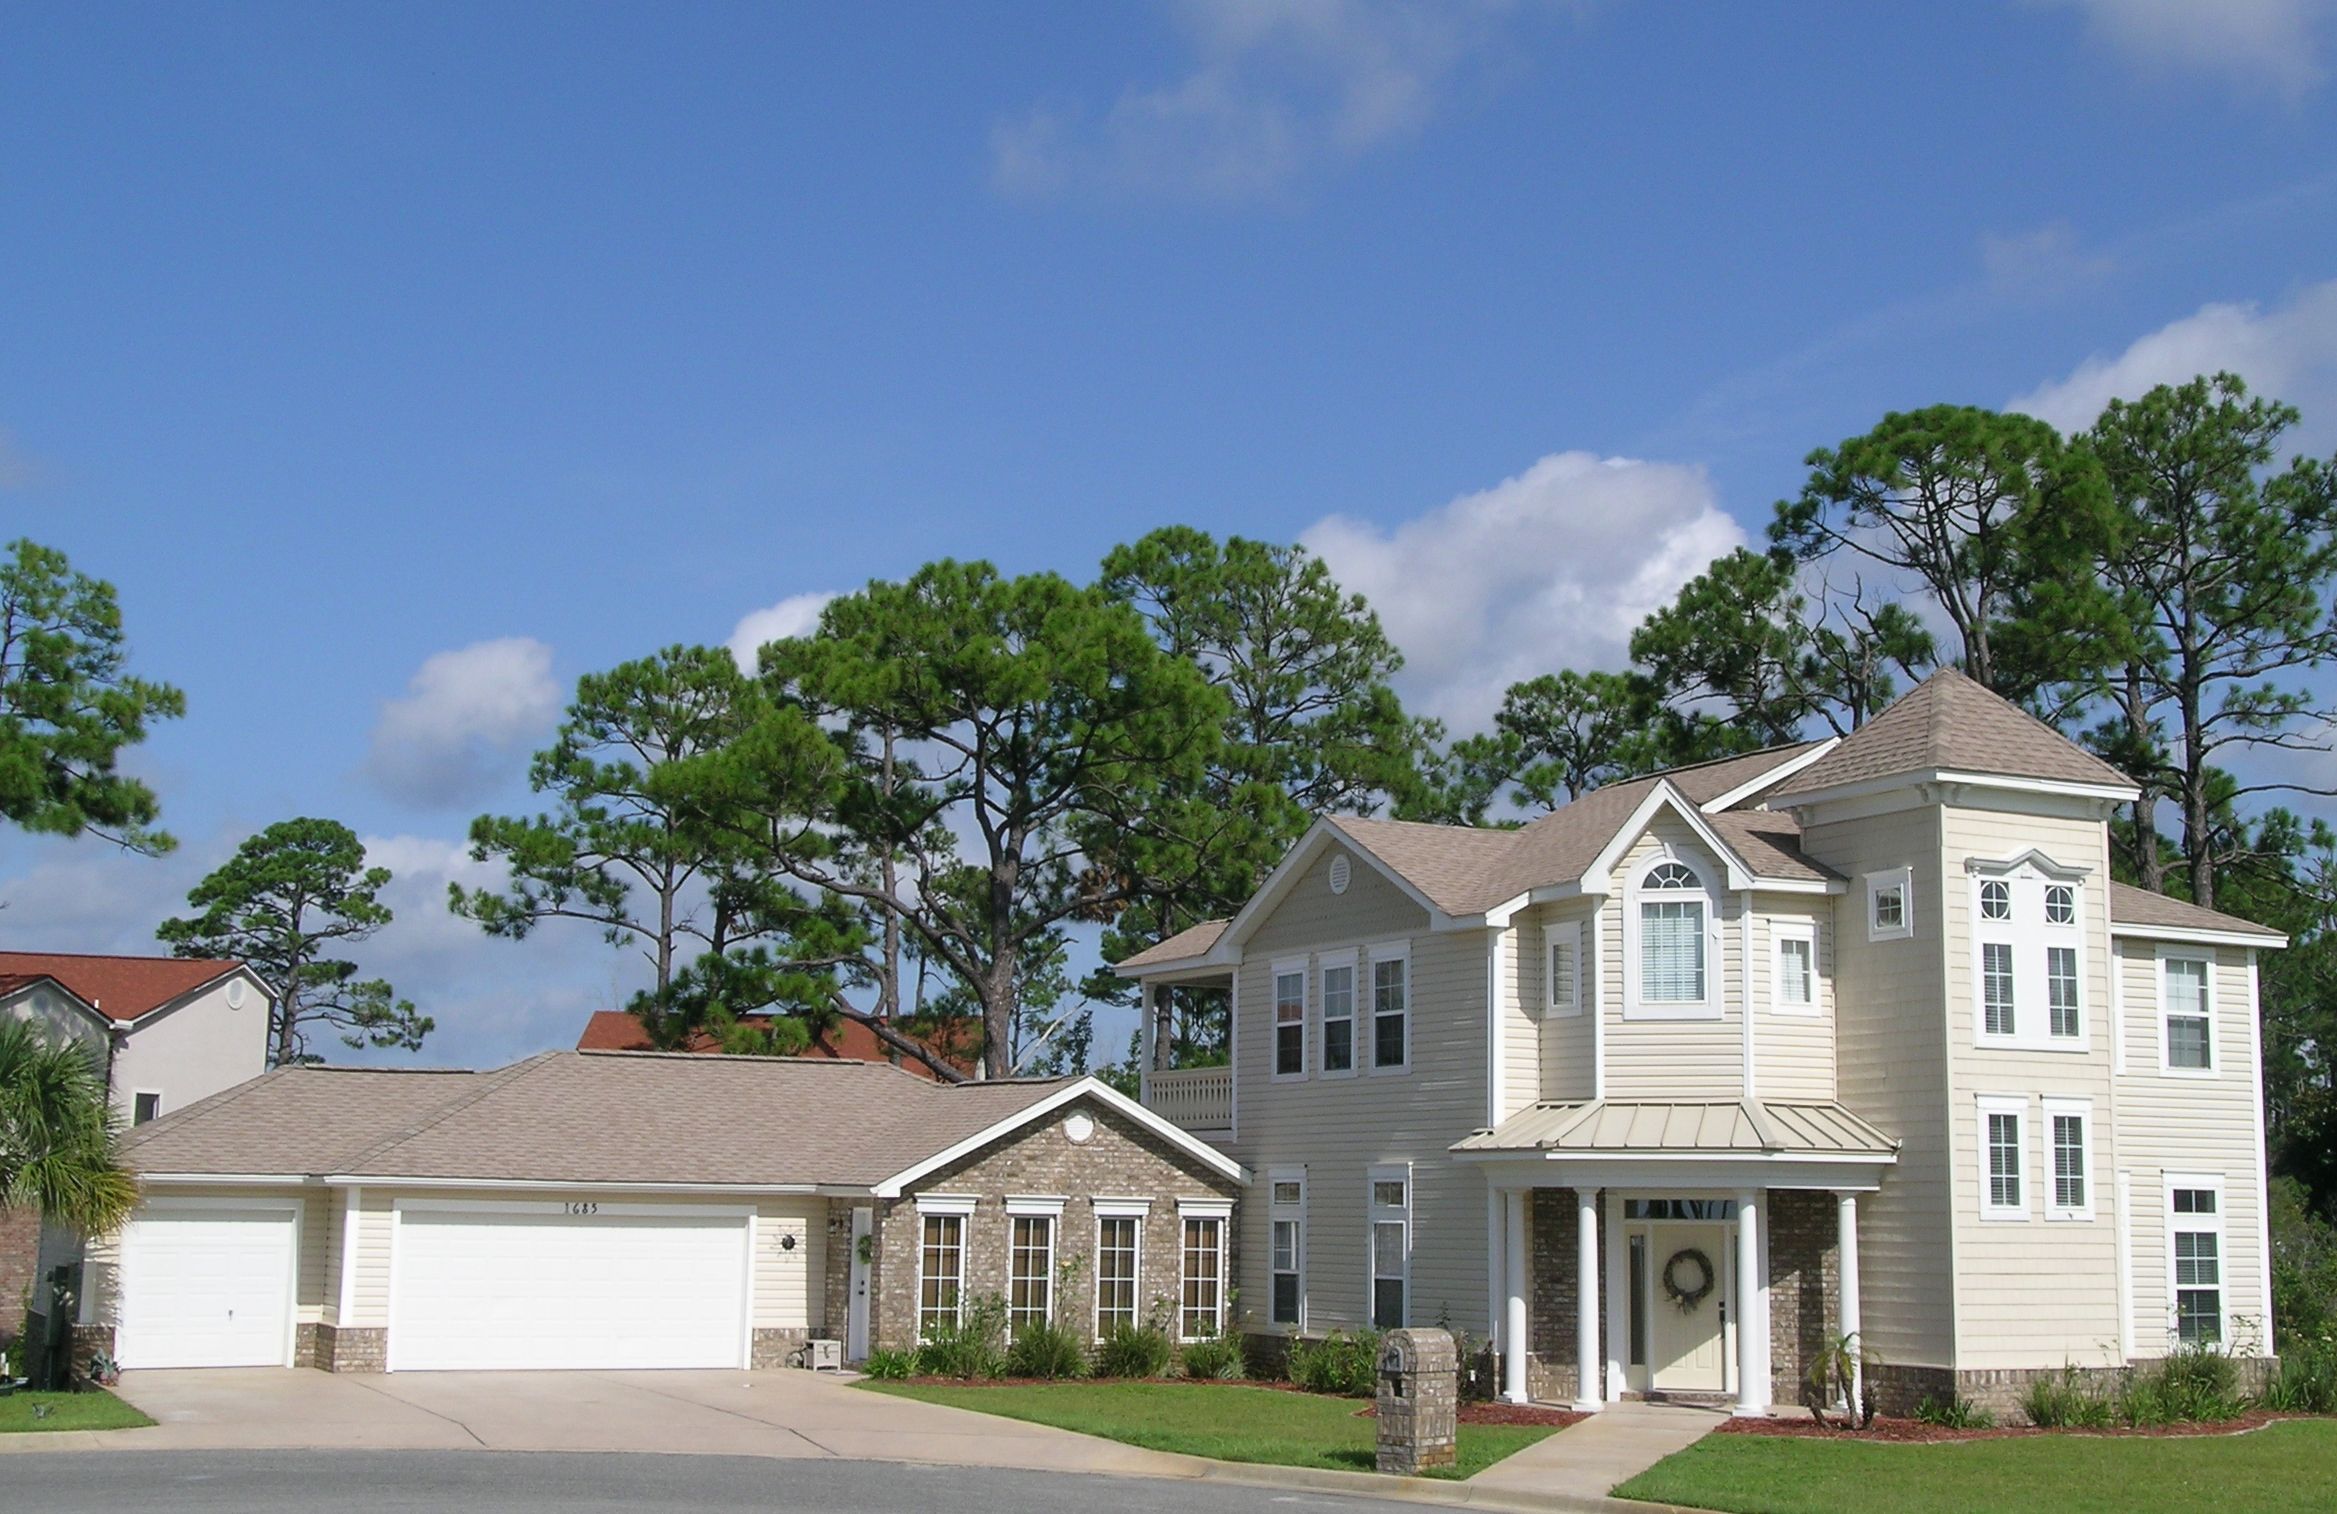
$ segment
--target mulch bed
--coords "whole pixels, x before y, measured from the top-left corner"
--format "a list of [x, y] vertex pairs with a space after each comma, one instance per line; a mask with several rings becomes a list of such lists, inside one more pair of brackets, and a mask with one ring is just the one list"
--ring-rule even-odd
[[[1159, 1378], [1138, 1379], [1114, 1378], [1057, 1379], [1002, 1378], [973, 1380], [951, 1377], [920, 1376], [895, 1380], [911, 1384], [968, 1388], [1003, 1387], [1041, 1387], [1135, 1382], [1258, 1389], [1330, 1397], [1335, 1395], [1316, 1395], [1301, 1386], [1284, 1380]], [[1462, 1424], [1565, 1428], [1588, 1416], [1566, 1409], [1470, 1400], [1459, 1405], [1458, 1422]], [[1357, 1417], [1376, 1417], [1376, 1409], [1366, 1400], [1352, 1400], [1358, 1404]]]
[[1842, 1428], [1830, 1423], [1822, 1426], [1809, 1418], [1732, 1418], [1719, 1425], [1715, 1433], [1879, 1443], [1923, 1444], [2062, 1435], [2083, 1435], [2105, 1437], [2190, 1437], [2246, 1433], [2285, 1416], [2257, 1411], [2223, 1422], [2166, 1425], [2161, 1427], [2090, 1430], [2041, 1429], [2029, 1426], [1995, 1427], [1984, 1429], [1956, 1428], [1907, 1419], [1879, 1417], [1865, 1430]]

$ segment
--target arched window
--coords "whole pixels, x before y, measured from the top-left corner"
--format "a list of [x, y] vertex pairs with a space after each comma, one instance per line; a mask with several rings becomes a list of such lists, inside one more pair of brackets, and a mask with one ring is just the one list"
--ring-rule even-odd
[[1650, 869], [1641, 879], [1638, 909], [1639, 941], [1639, 998], [1648, 1004], [1703, 1004], [1707, 997], [1707, 896], [1704, 883], [1694, 870], [1677, 861], [1665, 861]]

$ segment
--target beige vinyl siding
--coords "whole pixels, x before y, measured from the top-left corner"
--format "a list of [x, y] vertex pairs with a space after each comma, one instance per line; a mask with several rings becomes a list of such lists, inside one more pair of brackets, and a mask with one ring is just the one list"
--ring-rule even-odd
[[[1904, 1366], [1953, 1366], [1951, 1229], [1947, 1213], [1950, 1180], [1943, 1034], [1940, 1019], [1940, 823], [1936, 809], [1923, 806], [1884, 814], [1804, 815], [1803, 851], [1850, 879], [1839, 908], [1834, 954], [1837, 1033], [1837, 1095], [1844, 1104], [1904, 1143], [1877, 1193], [1860, 1201], [1863, 1323], [1874, 1350], [1885, 1360]], [[1868, 941], [1863, 875], [1905, 866], [1912, 870], [1914, 933], [1907, 940]]]
[[[1536, 1098], [1553, 1101], [1589, 1099], [1595, 1094], [1595, 1017], [1602, 1003], [1610, 959], [1599, 950], [1602, 923], [1596, 914], [1596, 900], [1540, 907], [1520, 914], [1521, 933], [1528, 941], [1519, 983], [1524, 1002], [1538, 1019], [1539, 1072]], [[1545, 925], [1578, 920], [1582, 927], [1582, 959], [1577, 968], [1581, 975], [1584, 1012], [1569, 1017], [1541, 1018], [1546, 995]]]
[[[330, 1320], [337, 1297], [337, 1283], [330, 1269], [331, 1248], [328, 1236], [335, 1209], [333, 1196], [321, 1187], [255, 1186], [188, 1184], [150, 1191], [148, 1197], [246, 1200], [265, 1205], [296, 1199], [300, 1205], [295, 1315], [296, 1323], [314, 1323]], [[84, 1252], [84, 1318], [92, 1323], [119, 1324], [119, 1236], [91, 1239]]]
[[1500, 958], [1499, 979], [1503, 998], [1498, 1010], [1502, 1051], [1501, 1062], [1502, 1081], [1495, 1122], [1521, 1110], [1541, 1097], [1542, 1069], [1543, 944], [1537, 925], [1514, 923], [1510, 928], [1491, 934]]
[[[1782, 895], [1756, 895], [1750, 980], [1756, 1013], [1755, 1032], [1756, 1091], [1763, 1100], [1829, 1101], [1835, 1098], [1834, 900]], [[1778, 1012], [1775, 1003], [1777, 924], [1815, 928], [1813, 1014]]]
[[[1743, 896], [1726, 890], [1724, 866], [1684, 820], [1666, 810], [1658, 815], [1615, 870], [1617, 907], [1601, 911], [1597, 957], [1616, 970], [1600, 972], [1597, 978], [1604, 1036], [1605, 1094], [1609, 1099], [1733, 1099], [1743, 1096], [1743, 982], [1740, 926]], [[1719, 1018], [1692, 1020], [1628, 1019], [1624, 1013], [1627, 975], [1624, 918], [1633, 907], [1628, 882], [1668, 845], [1681, 858], [1692, 861], [1716, 891], [1709, 904], [1719, 923], [1717, 932], [1708, 931], [1707, 972], [1721, 1008]]]
[[[1355, 916], [1322, 905], [1339, 899], [1310, 876], [1244, 950], [1235, 1020], [1240, 1135], [1224, 1145], [1258, 1179], [1237, 1212], [1239, 1309], [1246, 1329], [1267, 1330], [1270, 1207], [1262, 1190], [1270, 1169], [1301, 1167], [1306, 1173], [1306, 1314], [1309, 1333], [1368, 1323], [1367, 1171], [1376, 1164], [1411, 1164], [1411, 1318], [1427, 1325], [1447, 1315], [1463, 1328], [1482, 1329], [1486, 1314], [1486, 1186], [1477, 1171], [1450, 1160], [1449, 1146], [1485, 1124], [1487, 1109], [1487, 930], [1432, 934], [1362, 928], [1392, 922], [1399, 913], [1386, 898], [1365, 893], [1367, 870], [1359, 863], [1347, 899], [1356, 899]], [[1403, 1073], [1374, 1073], [1369, 1067], [1369, 947], [1399, 940], [1410, 945], [1410, 1068]], [[1351, 1077], [1323, 1079], [1319, 1062], [1319, 967], [1324, 951], [1362, 952], [1358, 986], [1358, 1071]], [[1302, 953], [1309, 959], [1309, 1078], [1271, 1082], [1272, 963]], [[1415, 922], [1426, 916], [1405, 902]]]
[[367, 1186], [358, 1193], [356, 1250], [350, 1264], [354, 1267], [351, 1318], [343, 1323], [366, 1327], [387, 1326], [390, 1285], [391, 1239], [394, 1194], [388, 1189]]
[[[753, 1328], [815, 1328], [827, 1323], [814, 1314], [824, 1314], [824, 1289], [814, 1280], [825, 1280], [826, 1200], [814, 1198], [786, 1198], [761, 1201], [756, 1207], [751, 1310]], [[791, 1250], [784, 1243], [789, 1236], [795, 1241]]]
[[[1950, 805], [1941, 813], [1947, 1026], [1951, 1060], [1950, 1114], [1956, 1266], [1957, 1366], [1964, 1369], [2114, 1364], [2117, 1358], [2115, 1173], [2117, 1158], [2111, 1084], [2108, 909], [2104, 826], [2096, 820]], [[1973, 959], [1974, 883], [1965, 861], [2008, 861], [2034, 850], [2065, 868], [2089, 869], [2081, 890], [2081, 1004], [2088, 1032], [2085, 1051], [2008, 1049], [1975, 1044], [1979, 1012]], [[1981, 1219], [1980, 1095], [2023, 1099], [2027, 1220], [2000, 1223]], [[2049, 1131], [2041, 1104], [2044, 1098], [2082, 1099], [2091, 1103], [2091, 1220], [2049, 1221], [2043, 1218], [2051, 1182]], [[2045, 1005], [2021, 1002], [2017, 1010], [2024, 1019], [2045, 1014]]]
[[2130, 1222], [2135, 1351], [2140, 1357], [2164, 1354], [2173, 1331], [2166, 1258], [2165, 1175], [2221, 1175], [2224, 1183], [2224, 1309], [2235, 1340], [2265, 1348], [2261, 1237], [2264, 1192], [2255, 1149], [2255, 1094], [2250, 1039], [2253, 1016], [2247, 948], [2188, 947], [2212, 958], [2215, 1076], [2206, 1078], [2165, 1076], [2160, 1067], [2159, 943], [2125, 936], [2119, 939], [2128, 1071], [2118, 1080], [2117, 1165], [2129, 1175], [2133, 1209]]
[[[1270, 915], [1260, 921], [1242, 947], [1243, 958], [1263, 974], [1275, 954], [1333, 941], [1400, 937], [1427, 930], [1427, 912], [1381, 873], [1363, 854], [1333, 843], [1303, 872]], [[1331, 861], [1343, 853], [1350, 859], [1350, 883], [1345, 894], [1334, 894], [1328, 884]]]

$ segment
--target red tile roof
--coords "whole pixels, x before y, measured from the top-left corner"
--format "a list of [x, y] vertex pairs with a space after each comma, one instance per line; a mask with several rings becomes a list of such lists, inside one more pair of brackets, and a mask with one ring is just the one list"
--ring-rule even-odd
[[[817, 1036], [806, 1050], [795, 1054], [800, 1058], [879, 1063], [889, 1061], [888, 1049], [875, 1033], [860, 1022], [840, 1019], [828, 1030]], [[578, 1051], [648, 1051], [655, 1050], [641, 1022], [628, 1011], [605, 1010], [592, 1012], [576, 1045]], [[702, 1054], [719, 1054], [722, 1048], [711, 1034], [699, 1031], [681, 1050]], [[898, 1065], [904, 1070], [931, 1079], [931, 1071], [913, 1058], [903, 1058]], [[944, 1053], [953, 1064], [968, 1072], [972, 1070], [971, 1058]], [[910, 1037], [934, 1049], [940, 1050], [930, 1038]], [[748, 1023], [758, 1023], [770, 1017], [746, 1017]]]
[[241, 967], [233, 960], [119, 956], [0, 951], [0, 992], [11, 991], [38, 977], [50, 977], [116, 1023], [136, 1020]]

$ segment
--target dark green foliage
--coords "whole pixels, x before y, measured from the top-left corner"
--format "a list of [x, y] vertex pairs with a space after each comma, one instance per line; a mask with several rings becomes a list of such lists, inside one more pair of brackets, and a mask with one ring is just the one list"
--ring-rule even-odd
[[1098, 1377], [1121, 1379], [1159, 1378], [1167, 1372], [1174, 1355], [1174, 1346], [1165, 1329], [1157, 1322], [1138, 1325], [1116, 1324], [1106, 1331], [1095, 1352], [1095, 1372]]
[[2337, 1345], [2326, 1341], [2298, 1342], [2283, 1349], [2277, 1368], [2261, 1400], [2263, 1407], [2278, 1413], [2326, 1415], [2337, 1414]]
[[1006, 1353], [1005, 1375], [1016, 1378], [1043, 1379], [1078, 1379], [1088, 1375], [1090, 1367], [1088, 1349], [1073, 1330], [1051, 1321], [1035, 1321], [1026, 1324], [1017, 1332]]
[[1214, 1335], [1185, 1344], [1179, 1352], [1179, 1369], [1185, 1377], [1198, 1380], [1240, 1380], [1246, 1373], [1244, 1354], [1240, 1338], [1230, 1335]]
[[183, 716], [186, 702], [178, 689], [129, 675], [121, 617], [113, 586], [73, 571], [64, 553], [18, 538], [0, 561], [0, 818], [33, 832], [69, 836], [92, 833], [135, 851], [158, 853], [172, 849], [174, 839], [152, 827], [160, 812], [157, 797], [147, 785], [116, 770], [120, 751], [145, 739], [151, 721]]
[[1006, 1308], [1003, 1299], [995, 1294], [971, 1295], [963, 1301], [959, 1319], [936, 1324], [914, 1354], [919, 1375], [968, 1379], [995, 1379], [1005, 1374], [1007, 1361], [1004, 1342]]
[[2033, 1426], [2056, 1429], [2108, 1429], [2121, 1421], [2118, 1405], [2112, 1394], [2082, 1378], [2073, 1368], [2065, 1367], [2061, 1373], [2033, 1380], [2021, 1399], [2022, 1416]]
[[1368, 1398], [1377, 1392], [1377, 1365], [1380, 1341], [1377, 1331], [1364, 1329], [1353, 1331], [1334, 1331], [1319, 1340], [1295, 1340], [1289, 1348], [1288, 1375], [1292, 1382], [1310, 1391]]
[[382, 979], [358, 979], [356, 963], [324, 955], [330, 949], [365, 941], [394, 917], [378, 896], [393, 878], [387, 867], [366, 867], [365, 847], [353, 831], [335, 820], [303, 817], [277, 823], [240, 844], [236, 854], [196, 885], [187, 898], [200, 914], [166, 920], [156, 931], [178, 957], [240, 959], [270, 986], [271, 995], [270, 1065], [315, 1059], [308, 1042], [311, 1026], [329, 1026], [346, 1046], [417, 1050], [435, 1025]]
[[104, 1070], [92, 1052], [76, 1040], [49, 1037], [35, 1021], [0, 1016], [0, 1208], [36, 1208], [47, 1219], [85, 1235], [103, 1234], [127, 1218], [137, 1199], [136, 1181], [119, 1157], [119, 1121], [109, 1101]]
[[1428, 789], [1406, 807], [1406, 817], [1483, 825], [1496, 803], [1509, 802], [1529, 815], [1559, 807], [1598, 785], [1653, 770], [1664, 764], [1669, 752], [1652, 682], [1624, 675], [1567, 671], [1522, 681], [1508, 689], [1491, 732], [1461, 739], [1433, 771]]
[[2272, 1309], [2278, 1354], [2285, 1360], [2294, 1354], [2337, 1353], [2337, 1226], [2307, 1208], [2307, 1193], [2295, 1177], [2281, 1176], [2271, 1183]]
[[2219, 1349], [2199, 1345], [2181, 1347], [2154, 1364], [2125, 1372], [2117, 1396], [2118, 1416], [2131, 1427], [2146, 1428], [2183, 1423], [2216, 1423], [2236, 1418], [2245, 1407], [2232, 1358]]
[[863, 1374], [873, 1380], [904, 1380], [914, 1375], [917, 1368], [917, 1354], [909, 1351], [879, 1349], [871, 1351], [862, 1364]]
[[1943, 1399], [1927, 1395], [1915, 1408], [1913, 1418], [1922, 1423], [1956, 1429], [1985, 1429], [1994, 1427], [1995, 1419], [1991, 1412], [1971, 1400], [1958, 1396]]

